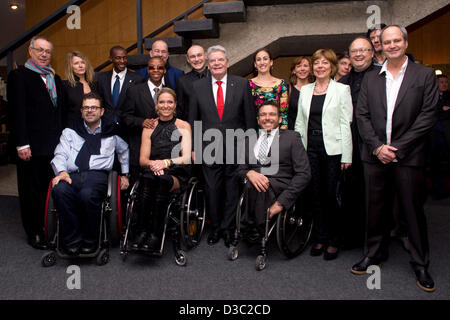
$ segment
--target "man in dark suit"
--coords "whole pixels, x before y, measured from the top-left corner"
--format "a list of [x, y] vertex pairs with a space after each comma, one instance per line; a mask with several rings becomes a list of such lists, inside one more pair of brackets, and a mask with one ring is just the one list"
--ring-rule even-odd
[[434, 291], [435, 283], [428, 272], [429, 258], [429, 248], [424, 203], [426, 197], [424, 168], [425, 164], [427, 137], [437, 120], [438, 92], [436, 78], [432, 69], [411, 62], [405, 54], [408, 45], [406, 28], [394, 25], [385, 28], [380, 35], [384, 53], [387, 59], [380, 71], [374, 70], [366, 74], [360, 91], [356, 113], [359, 131], [363, 142], [361, 153], [365, 174], [367, 219], [364, 258], [352, 267], [351, 272], [355, 274], [365, 274], [369, 265], [378, 265], [387, 258], [393, 199], [396, 192], [399, 200], [400, 210], [405, 214], [407, 225], [410, 248], [411, 263], [419, 288], [429, 292]]
[[[207, 203], [207, 212], [211, 222], [212, 230], [208, 237], [208, 243], [211, 245], [217, 243], [223, 236], [225, 245], [229, 246], [231, 239], [231, 233], [234, 227], [234, 217], [239, 194], [239, 185], [235, 175], [236, 161], [229, 159], [231, 154], [235, 154], [235, 143], [226, 143], [226, 132], [229, 128], [231, 132], [241, 129], [245, 130], [256, 127], [256, 118], [255, 109], [251, 102], [250, 87], [246, 79], [228, 74], [229, 60], [226, 49], [221, 46], [213, 46], [208, 49], [207, 53], [210, 75], [193, 83], [193, 89], [190, 101], [188, 118], [194, 132], [194, 162], [203, 164], [202, 170], [205, 182], [205, 191]], [[210, 134], [214, 135], [215, 139], [209, 146], [207, 141], [203, 141], [203, 149], [199, 150], [195, 143], [200, 136], [210, 141]], [[217, 147], [212, 150], [211, 146]]]
[[11, 135], [12, 143], [16, 146], [18, 158], [17, 163], [17, 179], [22, 221], [30, 245], [38, 249], [45, 249], [46, 247], [43, 231], [45, 204], [47, 192], [50, 180], [53, 175], [50, 163], [62, 129], [61, 116], [61, 80], [50, 66], [51, 57], [53, 50], [53, 44], [45, 37], [37, 36], [32, 39], [28, 50], [30, 58], [24, 66], [10, 72], [8, 79], [7, 95], [9, 100], [12, 119]]
[[147, 82], [138, 84], [130, 88], [127, 92], [126, 100], [121, 111], [121, 123], [127, 131], [129, 135], [130, 161], [130, 185], [131, 187], [138, 178], [140, 168], [139, 161], [141, 138], [143, 128], [152, 128], [155, 124], [157, 115], [155, 111], [155, 105], [157, 93], [163, 86], [162, 79], [166, 71], [164, 65], [164, 61], [159, 57], [153, 57], [148, 62], [148, 72], [150, 77]]
[[266, 211], [268, 207], [270, 219], [284, 209], [290, 209], [294, 204], [302, 191], [307, 185], [311, 177], [311, 172], [307, 155], [298, 132], [289, 130], [278, 130], [282, 120], [279, 107], [274, 101], [265, 101], [258, 110], [258, 123], [262, 129], [259, 138], [249, 137], [249, 148], [245, 148], [246, 152], [245, 164], [239, 165], [238, 174], [241, 180], [248, 179], [249, 183], [245, 185], [245, 200], [243, 220], [243, 224], [247, 230], [246, 234], [251, 243], [259, 241], [264, 234], [265, 227]]
[[189, 99], [190, 95], [192, 92], [192, 83], [197, 80], [201, 79], [207, 76], [208, 72], [206, 64], [206, 55], [203, 47], [197, 45], [193, 45], [188, 49], [186, 57], [187, 62], [191, 65], [192, 69], [189, 73], [181, 75], [178, 79], [177, 90], [177, 117], [183, 120], [187, 120], [188, 115]]
[[105, 111], [104, 119], [113, 119], [117, 122], [120, 118], [119, 111], [122, 105], [124, 104], [127, 90], [134, 85], [144, 82], [145, 80], [142, 76], [127, 69], [128, 58], [126, 50], [120, 46], [115, 46], [110, 49], [110, 60], [113, 64], [113, 70], [99, 73], [96, 75], [98, 84], [98, 93], [102, 98]]
[[[167, 43], [163, 40], [157, 40], [153, 42], [151, 50], [149, 52], [150, 57], [158, 57], [162, 58], [165, 64], [166, 73], [163, 79], [163, 85], [172, 89], [176, 92], [177, 86], [178, 78], [185, 73], [183, 71], [170, 65], [168, 61], [169, 59], [169, 52]], [[147, 80], [149, 79], [149, 74], [147, 68], [143, 68], [136, 71], [141, 75]]]

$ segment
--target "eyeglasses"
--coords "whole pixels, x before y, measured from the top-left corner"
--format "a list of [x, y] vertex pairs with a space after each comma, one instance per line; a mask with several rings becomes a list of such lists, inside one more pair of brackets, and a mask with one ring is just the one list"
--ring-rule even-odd
[[42, 48], [38, 48], [30, 47], [31, 49], [36, 50], [38, 54], [41, 54], [45, 52], [46, 54], [51, 55], [52, 53], [52, 51], [50, 50], [46, 50]]
[[163, 54], [167, 54], [169, 52], [165, 50], [164, 50], [155, 49], [151, 51], [157, 54], [159, 53]]
[[148, 70], [158, 70], [162, 71], [164, 70], [164, 66], [148, 66]]
[[99, 106], [83, 106], [81, 107], [82, 111], [98, 111], [96, 110], [103, 108]]
[[371, 52], [373, 50], [370, 48], [361, 48], [357, 49], [354, 49], [350, 50], [350, 53], [353, 54], [363, 53], [367, 52]]

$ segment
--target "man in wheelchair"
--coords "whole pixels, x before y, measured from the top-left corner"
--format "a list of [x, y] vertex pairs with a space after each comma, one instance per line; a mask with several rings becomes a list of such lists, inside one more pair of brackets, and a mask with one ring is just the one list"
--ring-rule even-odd
[[116, 135], [116, 125], [101, 118], [105, 112], [101, 104], [101, 98], [96, 94], [92, 92], [84, 95], [81, 110], [81, 119], [70, 128], [66, 128], [61, 135], [60, 142], [56, 148], [51, 163], [56, 176], [52, 183], [52, 194], [55, 206], [58, 213], [60, 242], [65, 253], [70, 255], [85, 254], [91, 254], [96, 251], [98, 244], [102, 203], [106, 195], [108, 186], [108, 173], [113, 167], [115, 150], [118, 155], [122, 173], [120, 184], [122, 190], [128, 187], [128, 178], [124, 175], [128, 174], [129, 166], [129, 153], [127, 143]]
[[308, 158], [299, 134], [295, 131], [278, 129], [282, 119], [278, 104], [274, 101], [266, 101], [259, 107], [257, 118], [261, 130], [258, 138], [248, 139], [250, 148], [246, 148], [246, 155], [245, 164], [239, 166], [238, 173], [242, 181], [248, 180], [244, 188], [244, 195], [243, 212], [241, 218], [241, 224], [243, 231], [244, 239], [251, 243], [258, 243], [264, 234], [267, 209], [269, 208], [269, 217], [271, 218], [279, 213], [284, 209], [289, 209], [294, 205], [301, 192], [308, 184], [311, 176]]

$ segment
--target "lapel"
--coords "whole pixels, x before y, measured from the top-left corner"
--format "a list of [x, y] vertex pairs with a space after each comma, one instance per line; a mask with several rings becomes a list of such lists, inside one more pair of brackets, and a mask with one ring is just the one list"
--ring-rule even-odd
[[[302, 106], [299, 107], [303, 109], [305, 109], [306, 122], [304, 123], [308, 123], [309, 119], [310, 109], [313, 93], [315, 84], [315, 82], [309, 85], [306, 85], [302, 87], [302, 90], [304, 90], [304, 102]], [[298, 111], [301, 112], [301, 110]]]
[[225, 102], [222, 120], [228, 116], [226, 115], [231, 113], [231, 109], [233, 105], [233, 99], [235, 91], [235, 84], [236, 86], [234, 79], [228, 74], [227, 78], [226, 93]]
[[331, 101], [331, 100], [334, 96], [334, 92], [336, 89], [336, 84], [334, 80], [332, 78], [329, 83], [327, 91], [324, 102], [323, 109], [322, 113], [324, 114]]
[[152, 95], [150, 91], [150, 89], [148, 85], [148, 81], [142, 84], [143, 86], [142, 90], [139, 91], [141, 94], [143, 105], [144, 110], [145, 114], [148, 114], [154, 112], [155, 106]]
[[402, 83], [399, 90], [394, 109], [394, 113], [397, 108], [399, 104], [405, 96], [408, 89], [414, 82], [415, 78], [416, 78], [417, 74], [414, 70], [413, 62], [409, 61], [408, 62], [408, 63]]
[[384, 72], [380, 74], [378, 71], [376, 78], [376, 83], [374, 83], [374, 89], [378, 91], [377, 95], [381, 98], [382, 105], [384, 112], [385, 115], [387, 111], [387, 103], [386, 84], [386, 73]]
[[112, 89], [111, 84], [113, 71], [112, 70], [105, 72], [105, 76], [106, 75], [103, 80], [104, 82], [105, 80], [106, 95], [106, 96], [109, 101], [110, 105], [114, 107], [112, 99]]
[[211, 109], [211, 114], [216, 116], [219, 121], [220, 121], [219, 116], [217, 109], [216, 103], [215, 103], [213, 90], [212, 81], [213, 80], [211, 75], [209, 75], [205, 78], [207, 82], [206, 85], [206, 89], [208, 97], [209, 102], [207, 104]]
[[279, 147], [280, 136], [282, 131], [279, 127], [277, 133], [274, 137], [271, 144], [270, 149], [269, 147], [268, 157], [271, 157], [272, 153], [272, 147], [280, 148]]
[[[129, 87], [134, 83], [134, 81], [129, 74], [129, 73], [128, 69], [125, 76], [124, 82], [121, 89], [117, 106], [119, 107], [123, 102], [126, 96], [126, 92]], [[108, 84], [111, 85], [111, 82]]]

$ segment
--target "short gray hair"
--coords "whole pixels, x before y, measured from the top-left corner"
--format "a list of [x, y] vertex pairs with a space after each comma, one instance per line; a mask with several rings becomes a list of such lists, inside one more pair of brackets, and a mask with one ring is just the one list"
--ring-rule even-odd
[[400, 29], [403, 35], [404, 40], [407, 41], [408, 39], [408, 34], [406, 28], [402, 26], [398, 25], [389, 25], [382, 29], [382, 30], [379, 36], [381, 44], [382, 42], [382, 36], [384, 32], [387, 28], [394, 27], [396, 27]]
[[35, 36], [31, 39], [29, 47], [31, 48], [35, 48], [34, 45], [36, 40], [44, 40], [50, 43], [52, 52], [54, 47], [53, 43], [46, 37], [44, 36]]
[[227, 60], [230, 60], [228, 54], [227, 50], [222, 46], [220, 45], [214, 45], [216, 46], [212, 46], [207, 49], [207, 56], [208, 60], [211, 53], [217, 51], [222, 51], [225, 55]]

